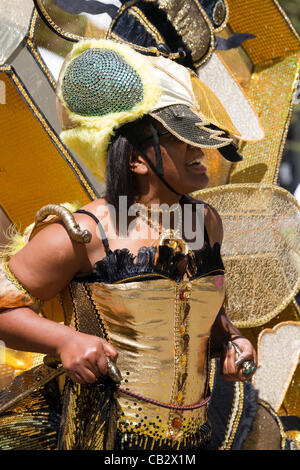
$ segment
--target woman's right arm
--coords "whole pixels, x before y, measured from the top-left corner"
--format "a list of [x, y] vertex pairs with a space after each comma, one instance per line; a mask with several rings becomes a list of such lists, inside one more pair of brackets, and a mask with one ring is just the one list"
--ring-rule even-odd
[[[81, 383], [93, 383], [102, 375], [107, 374], [107, 367], [106, 354], [116, 360], [117, 352], [111, 345], [101, 338], [76, 331], [65, 325], [41, 317], [28, 307], [22, 308], [4, 309], [0, 311], [0, 337], [8, 347], [16, 349], [30, 351], [59, 356], [65, 370], [73, 381]], [[10, 259], [9, 267], [17, 279], [33, 296], [43, 300], [51, 299], [61, 291], [72, 279], [79, 272], [90, 269], [86, 246], [72, 241], [64, 227], [59, 224], [53, 224], [41, 231], [18, 253]]]

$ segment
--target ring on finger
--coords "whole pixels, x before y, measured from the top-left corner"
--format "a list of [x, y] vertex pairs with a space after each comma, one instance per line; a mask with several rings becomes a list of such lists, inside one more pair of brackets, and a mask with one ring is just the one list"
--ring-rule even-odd
[[238, 358], [241, 353], [241, 352], [237, 344], [233, 342], [232, 343], [236, 351], [237, 361], [236, 359], [236, 364], [237, 366], [241, 366], [243, 375], [250, 375], [254, 373], [257, 367], [253, 359], [247, 360], [248, 359], [242, 360], [240, 363]]
[[106, 357], [107, 363], [107, 367], [108, 375], [111, 379], [112, 381], [116, 383], [120, 383], [122, 379], [122, 376], [119, 369], [111, 358], [111, 357], [107, 355]]
[[247, 360], [242, 363], [242, 373], [245, 375], [250, 375], [255, 372], [256, 368], [256, 365], [253, 360]]

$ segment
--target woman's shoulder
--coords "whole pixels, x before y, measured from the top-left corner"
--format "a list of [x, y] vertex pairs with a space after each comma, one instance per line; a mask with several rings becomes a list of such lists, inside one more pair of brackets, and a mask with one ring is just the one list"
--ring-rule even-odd
[[77, 210], [84, 210], [88, 212], [90, 212], [96, 216], [98, 214], [102, 207], [107, 206], [107, 202], [105, 198], [103, 197], [98, 197], [100, 198], [96, 199], [81, 207]]
[[107, 209], [107, 204], [106, 200], [102, 197], [91, 202], [79, 208], [73, 215], [76, 221], [79, 225], [81, 229], [89, 230], [92, 233], [96, 231], [98, 223], [103, 219], [104, 214]]

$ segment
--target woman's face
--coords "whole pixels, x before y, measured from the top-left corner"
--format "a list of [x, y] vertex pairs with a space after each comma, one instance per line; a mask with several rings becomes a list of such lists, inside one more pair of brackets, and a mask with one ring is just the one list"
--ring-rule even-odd
[[[164, 178], [171, 187], [181, 194], [187, 194], [200, 189], [204, 189], [207, 185], [209, 180], [206, 172], [206, 168], [203, 164], [204, 152], [201, 148], [191, 146], [181, 141], [171, 134], [170, 133], [160, 136], [160, 145], [164, 171]], [[153, 147], [150, 147], [147, 152], [152, 161], [155, 162], [155, 152]]]

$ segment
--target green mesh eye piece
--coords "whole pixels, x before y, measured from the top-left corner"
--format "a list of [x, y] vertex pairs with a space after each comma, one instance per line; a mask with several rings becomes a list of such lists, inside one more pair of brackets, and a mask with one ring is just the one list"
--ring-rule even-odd
[[143, 84], [140, 77], [134, 68], [127, 63], [118, 53], [108, 49], [104, 49], [90, 48], [75, 58], [67, 68], [62, 81], [62, 95], [65, 102], [70, 110], [75, 113], [84, 116], [103, 116], [108, 114], [117, 112], [128, 111], [144, 99]]

